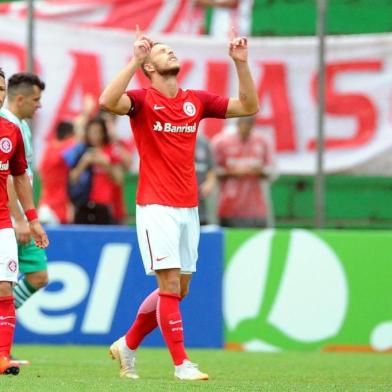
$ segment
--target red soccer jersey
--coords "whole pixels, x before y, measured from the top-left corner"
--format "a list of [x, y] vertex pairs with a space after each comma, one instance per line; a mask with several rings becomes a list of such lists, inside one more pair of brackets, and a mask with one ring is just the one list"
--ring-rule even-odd
[[[115, 184], [114, 188], [113, 205], [113, 215], [117, 223], [123, 223], [127, 215], [127, 206], [125, 202], [123, 184], [119, 185], [120, 184]], [[121, 139], [117, 141], [116, 147], [119, 151], [119, 161], [123, 161], [122, 157], [124, 153], [128, 155], [128, 156], [132, 156], [134, 154], [136, 146], [135, 146], [133, 138], [128, 140]]]
[[197, 129], [201, 119], [209, 117], [218, 118], [224, 118], [227, 110], [228, 98], [221, 97], [204, 91], [179, 89], [177, 96], [173, 98], [168, 98], [152, 87], [148, 89], [133, 90], [126, 92], [132, 101], [132, 107], [130, 112], [131, 124], [140, 158], [140, 174], [136, 200], [138, 205], [157, 204], [175, 207], [194, 207], [198, 205], [198, 198], [194, 159], [194, 153]]
[[7, 228], [12, 228], [12, 224], [8, 207], [7, 180], [8, 175], [21, 175], [27, 170], [27, 163], [25, 157], [25, 153], [23, 141], [20, 130], [17, 126], [0, 116], [0, 229]]
[[[221, 217], [233, 218], [237, 217], [244, 218], [265, 218], [267, 214], [267, 207], [263, 192], [261, 185], [261, 179], [257, 176], [245, 176], [241, 177], [231, 177], [223, 178], [220, 183], [220, 190], [218, 206], [218, 215]], [[272, 159], [271, 148], [266, 138], [262, 135], [253, 131], [247, 140], [241, 140], [237, 133], [233, 134], [219, 134], [213, 139], [212, 146], [216, 161], [218, 166], [226, 169], [236, 165], [243, 165], [258, 168], [264, 168], [271, 167], [272, 163]]]
[[[92, 184], [90, 196], [90, 200], [98, 204], [104, 204], [109, 206], [112, 208], [114, 203], [115, 191], [116, 184], [114, 181], [106, 171], [105, 169], [98, 165], [94, 165], [93, 168]], [[112, 165], [119, 164], [119, 158], [114, 145], [112, 144], [108, 144], [101, 147], [101, 153], [104, 154]]]
[[76, 141], [72, 138], [60, 141], [56, 140], [49, 142], [43, 156], [40, 166], [41, 183], [42, 191], [40, 199], [40, 205], [47, 205], [55, 212], [61, 223], [68, 223], [68, 210], [70, 201], [68, 196], [67, 187], [68, 175], [69, 169], [63, 158], [64, 151], [71, 147]]

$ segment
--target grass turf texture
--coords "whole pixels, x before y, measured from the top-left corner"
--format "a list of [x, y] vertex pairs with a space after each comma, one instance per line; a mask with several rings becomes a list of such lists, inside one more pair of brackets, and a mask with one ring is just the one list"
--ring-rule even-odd
[[347, 354], [325, 353], [281, 353], [277, 354], [257, 353], [248, 353], [212, 350], [188, 350], [193, 361], [200, 364], [200, 369], [210, 374], [210, 381], [186, 382], [173, 379], [173, 369], [168, 353], [162, 349], [139, 349], [137, 367], [141, 380], [127, 380], [119, 378], [117, 362], [110, 360], [107, 347], [77, 346], [45, 346], [17, 345], [14, 349], [15, 356], [32, 361], [32, 366], [22, 367], [19, 376], [0, 376], [0, 391], [14, 392], [101, 391], [250, 391], [310, 391], [314, 392], [325, 391], [392, 391], [392, 354]]

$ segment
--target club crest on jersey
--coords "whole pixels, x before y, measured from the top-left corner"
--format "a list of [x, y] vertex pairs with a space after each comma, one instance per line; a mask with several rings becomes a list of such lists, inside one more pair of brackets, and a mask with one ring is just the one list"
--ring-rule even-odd
[[194, 104], [188, 101], [184, 103], [183, 107], [184, 113], [191, 117], [192, 116], [194, 116], [196, 112], [196, 109]]
[[12, 149], [12, 143], [10, 139], [6, 137], [2, 137], [4, 138], [0, 139], [0, 150], [5, 153], [9, 153]]
[[8, 267], [9, 271], [13, 273], [17, 271], [17, 262], [15, 260], [11, 259], [8, 263]]

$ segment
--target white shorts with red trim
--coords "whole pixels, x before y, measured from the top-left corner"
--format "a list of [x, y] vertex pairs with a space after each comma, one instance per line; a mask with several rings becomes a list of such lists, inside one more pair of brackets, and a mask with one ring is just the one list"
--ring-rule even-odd
[[0, 281], [17, 282], [19, 268], [18, 267], [18, 258], [17, 243], [15, 235], [14, 229], [10, 228], [0, 229]]
[[198, 255], [198, 248], [200, 233], [200, 228], [198, 212], [198, 208], [178, 208], [153, 204], [151, 205], [136, 205], [136, 222], [138, 241], [140, 250], [142, 257], [145, 270], [147, 275], [154, 275], [155, 270], [179, 268], [183, 274], [196, 272], [196, 266]]

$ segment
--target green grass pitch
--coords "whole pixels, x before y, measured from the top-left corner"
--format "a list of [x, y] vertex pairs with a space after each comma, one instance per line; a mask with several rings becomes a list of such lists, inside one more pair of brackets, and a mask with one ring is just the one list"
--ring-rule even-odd
[[275, 354], [234, 352], [219, 350], [189, 350], [192, 361], [199, 363], [201, 369], [210, 375], [210, 381], [188, 382], [173, 380], [173, 368], [167, 351], [163, 349], [139, 349], [137, 366], [141, 380], [125, 380], [118, 377], [117, 363], [109, 358], [106, 347], [86, 346], [48, 346], [16, 345], [13, 355], [32, 360], [32, 366], [24, 366], [18, 376], [0, 376], [0, 391], [10, 392], [105, 391], [240, 391], [309, 391], [313, 392], [326, 391], [392, 391], [392, 354], [347, 354], [325, 353], [283, 353]]

